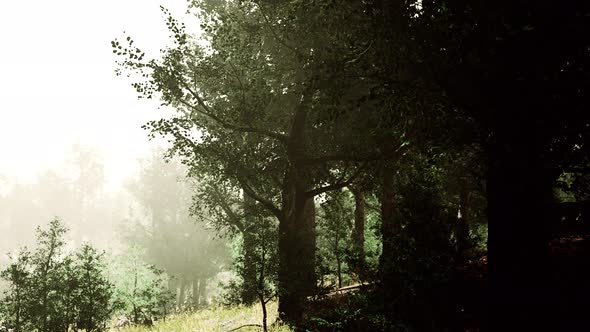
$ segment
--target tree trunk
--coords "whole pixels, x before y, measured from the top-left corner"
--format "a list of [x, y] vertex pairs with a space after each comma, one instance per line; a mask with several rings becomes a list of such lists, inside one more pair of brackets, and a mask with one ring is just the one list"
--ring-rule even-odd
[[278, 282], [279, 304], [279, 318], [285, 321], [298, 324], [304, 319], [303, 314], [306, 297], [314, 293], [316, 285], [315, 270], [315, 251], [316, 247], [315, 228], [315, 206], [314, 199], [306, 191], [314, 185], [312, 177], [306, 170], [306, 166], [301, 164], [300, 160], [306, 156], [306, 127], [307, 115], [311, 108], [313, 94], [316, 89], [314, 79], [303, 89], [300, 103], [296, 106], [287, 144], [287, 153], [289, 164], [282, 183], [282, 203], [279, 221], [279, 242], [278, 246], [279, 264]]
[[196, 278], [193, 278], [192, 287], [192, 300], [193, 308], [195, 309], [199, 308], [199, 305], [200, 285], [198, 277], [194, 277]]
[[249, 229], [253, 224], [257, 222], [253, 209], [255, 202], [251, 197], [244, 195], [244, 211], [245, 219], [244, 224], [246, 228], [242, 235], [242, 247], [244, 258], [244, 264], [242, 272], [242, 277], [244, 284], [242, 288], [241, 297], [242, 303], [247, 304], [253, 304], [257, 299], [256, 287], [257, 281], [256, 260], [256, 254], [255, 250], [256, 242], [254, 235]]
[[355, 202], [355, 218], [354, 227], [352, 233], [352, 264], [352, 268], [359, 278], [363, 277], [365, 269], [364, 233], [365, 225], [365, 200], [364, 193], [361, 188], [351, 186], [350, 189], [354, 196]]
[[301, 322], [303, 318], [303, 313], [306, 297], [313, 294], [316, 286], [315, 269], [315, 204], [313, 198], [307, 197], [303, 189], [297, 189], [293, 186], [288, 186], [283, 195], [283, 217], [279, 224], [279, 273], [278, 277], [279, 289], [279, 317], [283, 320], [295, 323]]
[[[339, 251], [339, 248], [336, 247], [336, 251], [335, 253], [337, 265], [337, 276], [338, 288], [342, 288], [342, 283], [341, 264], [341, 259]], [[337, 235], [336, 237], [337, 241], [339, 240]]]
[[[21, 324], [20, 320], [21, 310], [21, 301], [22, 301], [20, 292], [21, 288], [21, 284], [20, 277], [15, 284], [16, 290], [15, 292], [16, 294], [15, 302], [16, 300], [15, 312], [15, 332], [21, 332]], [[17, 271], [18, 274], [21, 271]]]
[[185, 281], [183, 276], [179, 278], [179, 295], [177, 301], [177, 307], [180, 309], [182, 309], [184, 304], [185, 296], [185, 290], [186, 286]]
[[534, 137], [523, 128], [513, 128], [507, 132], [498, 131], [495, 143], [490, 148], [490, 159], [487, 180], [488, 216], [489, 227], [488, 236], [488, 264], [490, 292], [490, 329], [494, 331], [539, 330], [551, 329], [549, 320], [553, 295], [548, 283], [548, 259], [547, 255], [548, 241], [546, 230], [546, 209], [550, 206], [552, 180], [536, 150], [537, 144]]
[[263, 328], [263, 332], [267, 332], [268, 331], [267, 322], [267, 309], [265, 300], [261, 292], [259, 295], [259, 301], [261, 305], [263, 313], [263, 318], [262, 322]]
[[172, 277], [168, 279], [168, 290], [172, 295], [173, 293], [175, 300], [177, 297], [178, 285], [178, 281], [176, 277], [174, 276], [172, 276]]
[[380, 268], [383, 302], [386, 316], [392, 314], [394, 309], [393, 306], [394, 301], [399, 295], [399, 277], [395, 270], [396, 244], [396, 236], [401, 232], [401, 226], [396, 214], [395, 198], [394, 191], [394, 170], [390, 167], [382, 167], [382, 174], [381, 216], [382, 220], [381, 230], [382, 234], [382, 254], [380, 260]]
[[205, 307], [208, 305], [207, 294], [207, 279], [203, 277], [202, 276], [199, 280], [199, 296], [198, 294], [199, 300], [199, 304], [201, 307]]
[[257, 290], [257, 295], [262, 308], [263, 314], [263, 332], [267, 332], [268, 328], [267, 327], [267, 310], [265, 298], [264, 294], [266, 293], [264, 288], [266, 275], [266, 271], [265, 266], [267, 262], [266, 260], [265, 249], [263, 249], [261, 257], [261, 261], [258, 281]]
[[457, 222], [455, 235], [456, 239], [456, 243], [457, 259], [461, 262], [465, 256], [466, 249], [469, 249], [469, 235], [470, 226], [469, 228], [470, 216], [470, 205], [469, 198], [470, 194], [467, 185], [467, 180], [464, 178], [460, 178], [459, 181], [460, 188], [459, 197], [459, 214]]

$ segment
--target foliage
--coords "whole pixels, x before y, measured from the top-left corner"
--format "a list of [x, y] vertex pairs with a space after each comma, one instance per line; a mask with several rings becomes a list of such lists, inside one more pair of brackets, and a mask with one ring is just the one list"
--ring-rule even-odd
[[320, 284], [323, 284], [323, 276], [330, 275], [337, 277], [335, 285], [339, 288], [343, 286], [343, 276], [349, 273], [345, 259], [350, 253], [351, 248], [350, 235], [352, 231], [352, 222], [353, 216], [350, 202], [350, 198], [347, 192], [340, 190], [331, 192], [327, 196], [326, 201], [321, 204], [323, 213], [323, 216], [318, 223], [317, 229], [318, 235], [318, 266], [321, 270], [322, 279]]
[[103, 331], [112, 312], [111, 299], [112, 286], [106, 277], [103, 256], [88, 244], [83, 245], [76, 254], [68, 254], [64, 252], [65, 241], [64, 236], [67, 230], [59, 219], [54, 219], [47, 230], [37, 228], [37, 247], [31, 252], [23, 249], [9, 266], [0, 273], [1, 277], [9, 282], [10, 286], [3, 299], [0, 314], [6, 325], [16, 331], [37, 331], [42, 332], [67, 331], [71, 328], [85, 329], [87, 331]]
[[142, 261], [142, 257], [143, 253], [139, 247], [131, 247], [127, 254], [117, 257], [112, 264], [110, 274], [114, 281], [115, 290], [113, 296], [113, 302], [117, 308], [116, 312], [125, 316], [134, 324], [152, 325], [154, 321], [166, 316], [170, 312], [171, 302], [173, 296], [168, 289], [166, 277], [161, 270], [159, 270], [152, 265], [147, 264]]
[[[137, 177], [128, 181], [127, 187], [138, 203], [138, 208], [127, 224], [123, 235], [125, 243], [143, 248], [143, 260], [164, 270], [173, 280], [170, 290], [176, 294], [176, 281], [178, 281], [179, 294], [178, 307], [196, 307], [206, 305], [207, 299], [205, 292], [206, 283], [222, 269], [227, 260], [227, 251], [226, 242], [215, 235], [211, 228], [211, 218], [205, 213], [190, 213], [191, 199], [194, 192], [201, 189], [201, 184], [185, 178], [186, 168], [175, 159], [162, 160], [162, 150], [154, 150], [149, 158], [141, 160], [141, 169]], [[201, 291], [201, 294], [192, 294], [192, 304], [185, 305], [185, 300], [182, 296], [191, 283], [193, 284], [193, 293]]]
[[[241, 225], [237, 228], [242, 232], [233, 237], [237, 244], [236, 253], [234, 258], [233, 271], [237, 277], [230, 280], [223, 287], [225, 291], [223, 301], [229, 305], [241, 304], [248, 305], [258, 302], [262, 309], [263, 329], [267, 330], [267, 303], [276, 297], [277, 292], [278, 254], [277, 232], [278, 226], [275, 219], [268, 216], [260, 206], [256, 206], [252, 201], [245, 198], [242, 208], [245, 218], [238, 220], [232, 220], [230, 215], [225, 217], [232, 221], [229, 226]], [[232, 210], [226, 211], [235, 217], [237, 212]]]
[[[451, 316], [452, 306], [441, 303], [455, 266], [461, 266], [477, 251], [478, 233], [485, 237], [485, 221], [490, 220], [490, 251], [494, 305], [506, 323], [524, 310], [523, 323], [546, 309], [534, 298], [547, 282], [547, 232], [556, 180], [563, 200], [586, 199], [588, 182], [581, 169], [588, 164], [588, 119], [584, 112], [588, 102], [582, 82], [588, 82], [588, 37], [578, 32], [587, 30], [588, 6], [575, 5], [547, 6], [544, 2], [526, 1], [504, 6], [494, 2], [400, 1], [323, 2], [319, 1], [191, 1], [204, 33], [195, 39], [166, 11], [167, 23], [174, 45], [163, 51], [160, 58], [148, 60], [129, 36], [126, 43], [112, 41], [113, 51], [120, 56], [118, 73], [130, 72], [138, 78], [133, 84], [141, 97], [158, 98], [176, 111], [173, 116], [146, 124], [151, 135], [169, 136], [173, 147], [168, 153], [179, 155], [193, 178], [205, 178], [206, 185], [199, 199], [217, 216], [216, 227], [242, 233], [244, 247], [241, 276], [246, 284], [256, 246], [248, 247], [247, 208], [239, 209], [246, 195], [278, 220], [278, 288], [281, 317], [299, 323], [304, 316], [302, 310], [314, 280], [316, 244], [314, 198], [360, 182], [367, 182], [380, 202], [380, 244], [373, 240], [372, 248], [381, 248], [379, 273], [383, 322], [401, 321], [422, 330], [445, 324], [441, 315]], [[325, 216], [319, 226], [321, 273], [343, 272], [340, 256], [347, 244], [341, 239], [349, 234], [350, 207], [336, 191], [324, 206]], [[504, 308], [503, 303], [513, 292], [518, 299]], [[342, 317], [357, 317], [348, 311]]]
[[13, 262], [6, 268], [0, 272], [0, 277], [9, 283], [8, 288], [4, 293], [0, 305], [0, 317], [7, 328], [11, 328], [18, 332], [29, 329], [31, 325], [28, 315], [31, 314], [28, 309], [27, 297], [30, 287], [30, 275], [29, 264], [30, 254], [25, 248], [20, 251], [15, 259], [10, 257]]
[[[376, 102], [371, 96], [375, 90], [382, 90], [383, 81], [365, 73], [373, 68], [365, 52], [373, 53], [369, 16], [354, 14], [366, 12], [365, 3], [349, 3], [338, 6], [310, 1], [284, 2], [272, 6], [262, 1], [230, 1], [221, 6], [209, 6], [197, 12], [204, 31], [201, 40], [194, 40], [180, 23], [166, 13], [168, 27], [175, 45], [163, 51], [160, 59], [144, 60], [144, 53], [127, 37], [127, 42], [112, 41], [113, 52], [120, 56], [118, 73], [129, 72], [137, 79], [133, 84], [140, 96], [148, 98], [159, 97], [165, 105], [174, 107], [176, 111], [172, 117], [151, 122], [146, 126], [151, 136], [160, 135], [171, 137], [172, 146], [171, 153], [179, 155], [194, 177], [210, 177], [218, 185], [228, 183], [257, 201], [279, 220], [279, 299], [285, 319], [300, 320], [302, 304], [315, 287], [315, 239], [310, 209], [315, 195], [344, 187], [360, 174], [368, 162], [383, 157], [396, 158], [406, 144], [402, 138], [404, 129], [387, 128], [386, 135], [367, 128], [397, 116], [380, 112], [393, 104], [390, 98], [386, 103]], [[378, 140], [387, 140], [387, 146], [373, 143]]]
[[80, 248], [76, 254], [76, 260], [77, 264], [76, 268], [73, 272], [77, 274], [77, 278], [65, 278], [71, 283], [76, 283], [79, 289], [74, 300], [77, 305], [77, 315], [76, 328], [88, 331], [99, 331], [105, 329], [105, 324], [110, 318], [114, 309], [111, 303], [111, 298], [113, 294], [113, 286], [105, 274], [106, 269], [104, 257], [104, 253], [100, 253], [93, 247], [87, 243]]
[[[194, 312], [182, 313], [168, 317], [165, 321], [161, 320], [155, 323], [153, 327], [149, 327], [135, 326], [112, 329], [112, 331], [123, 332], [144, 332], [157, 330], [158, 331], [174, 332], [197, 331], [226, 332], [245, 325], [253, 325], [240, 328], [238, 331], [260, 331], [259, 320], [262, 314], [260, 305], [245, 306], [239, 305], [240, 306], [220, 307], [212, 307]], [[274, 323], [269, 326], [269, 331], [274, 332], [288, 332], [293, 330], [286, 325], [276, 322], [277, 316], [277, 302], [270, 302], [268, 305], [269, 317], [270, 321]]]

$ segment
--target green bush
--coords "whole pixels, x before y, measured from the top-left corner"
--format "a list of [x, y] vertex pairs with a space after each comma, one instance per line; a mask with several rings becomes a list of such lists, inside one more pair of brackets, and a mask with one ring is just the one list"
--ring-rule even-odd
[[67, 230], [58, 218], [51, 221], [47, 230], [37, 228], [37, 248], [31, 252], [23, 248], [6, 268], [0, 271], [0, 275], [9, 285], [0, 304], [0, 319], [6, 327], [16, 332], [25, 331], [53, 332], [68, 331], [73, 328], [84, 329], [88, 332], [105, 330], [107, 321], [112, 313], [111, 299], [112, 287], [105, 275], [103, 254], [99, 253], [89, 244], [83, 245], [77, 253], [69, 254], [64, 252], [65, 243], [63, 238]]
[[113, 302], [117, 313], [126, 316], [132, 324], [151, 325], [155, 321], [167, 315], [173, 296], [168, 289], [166, 277], [163, 272], [152, 265], [147, 264], [141, 261], [141, 257], [142, 253], [138, 247], [131, 247], [128, 254], [118, 257], [112, 265], [112, 273], [115, 284], [115, 290], [113, 296]]

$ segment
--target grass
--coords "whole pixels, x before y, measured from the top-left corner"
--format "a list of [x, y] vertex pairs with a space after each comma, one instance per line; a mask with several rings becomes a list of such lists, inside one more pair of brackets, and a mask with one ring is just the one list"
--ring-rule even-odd
[[[131, 326], [120, 328], [113, 328], [108, 331], [113, 332], [181, 332], [220, 331], [227, 332], [244, 325], [253, 324], [262, 324], [262, 310], [259, 304], [251, 306], [219, 307], [201, 310], [195, 312], [172, 315], [167, 317], [165, 321], [161, 320], [157, 322], [151, 327]], [[275, 322], [277, 315], [277, 302], [272, 302], [267, 305], [269, 331], [276, 332], [290, 332], [292, 331], [288, 326], [279, 324], [271, 325]], [[262, 327], [251, 326], [241, 328], [236, 332], [262, 331]]]

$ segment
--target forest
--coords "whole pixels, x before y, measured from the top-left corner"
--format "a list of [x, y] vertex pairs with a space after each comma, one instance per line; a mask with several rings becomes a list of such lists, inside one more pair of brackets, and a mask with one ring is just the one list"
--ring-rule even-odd
[[[154, 147], [121, 191], [106, 192], [100, 154], [90, 148], [74, 144], [61, 169], [39, 175], [35, 184], [23, 185], [6, 179], [0, 189], [0, 250], [11, 253], [0, 259], [0, 331], [328, 331], [584, 331], [590, 298], [590, 86], [590, 4], [586, 2], [532, 1], [336, 0], [188, 0], [191, 25], [161, 6], [171, 44], [152, 58], [131, 33], [113, 37], [110, 50], [116, 58], [115, 74], [132, 85], [140, 103], [157, 100], [159, 116], [142, 127]], [[212, 324], [195, 327], [171, 327], [186, 318]], [[247, 310], [256, 314], [254, 321], [240, 320]], [[225, 312], [217, 322], [214, 312]]]

